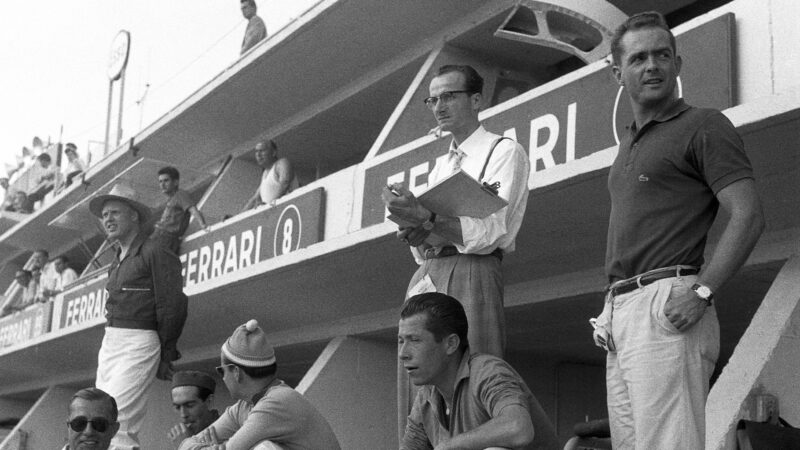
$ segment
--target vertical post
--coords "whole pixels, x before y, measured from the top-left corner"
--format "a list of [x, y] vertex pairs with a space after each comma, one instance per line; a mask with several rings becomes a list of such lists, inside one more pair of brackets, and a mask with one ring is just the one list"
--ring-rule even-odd
[[107, 105], [106, 126], [105, 133], [104, 146], [104, 150], [103, 154], [104, 156], [108, 154], [109, 143], [110, 135], [110, 125], [112, 104], [113, 80], [109, 80], [108, 98]]
[[117, 128], [116, 144], [115, 148], [118, 148], [121, 140], [122, 134], [123, 103], [124, 94], [125, 86], [125, 75], [126, 71], [123, 69], [120, 76], [120, 85], [119, 106], [119, 110]]

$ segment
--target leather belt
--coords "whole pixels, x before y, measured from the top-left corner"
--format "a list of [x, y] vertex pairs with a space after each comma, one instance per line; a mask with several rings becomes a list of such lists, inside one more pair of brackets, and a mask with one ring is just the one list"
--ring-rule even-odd
[[616, 282], [609, 287], [609, 291], [613, 297], [624, 294], [645, 286], [662, 279], [684, 275], [694, 275], [699, 273], [699, 268], [688, 266], [671, 266], [650, 271], [638, 276]]
[[[456, 247], [452, 246], [445, 246], [437, 250], [437, 248], [433, 247], [425, 249], [422, 255], [423, 259], [427, 260], [432, 259], [443, 258], [460, 254]], [[489, 254], [469, 254], [467, 255], [480, 257], [489, 256], [496, 257], [502, 261], [503, 257], [503, 251], [499, 248], [497, 248]]]

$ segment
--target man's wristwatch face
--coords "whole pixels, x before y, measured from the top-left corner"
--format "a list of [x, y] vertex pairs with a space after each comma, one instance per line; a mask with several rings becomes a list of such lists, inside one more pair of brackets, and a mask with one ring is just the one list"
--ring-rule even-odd
[[692, 289], [697, 295], [699, 297], [704, 300], [710, 305], [713, 297], [713, 293], [709, 287], [699, 284], [693, 284]]

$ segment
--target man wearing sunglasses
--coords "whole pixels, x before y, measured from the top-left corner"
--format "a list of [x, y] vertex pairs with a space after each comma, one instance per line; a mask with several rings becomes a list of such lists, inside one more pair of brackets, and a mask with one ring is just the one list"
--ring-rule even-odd
[[[460, 170], [481, 182], [498, 186], [497, 194], [509, 205], [484, 218], [468, 217], [451, 217], [425, 209], [410, 191], [397, 184], [384, 190], [383, 199], [391, 213], [417, 226], [400, 228], [396, 237], [409, 246], [419, 268], [410, 281], [405, 298], [425, 292], [436, 291], [459, 299], [465, 309], [469, 324], [469, 340], [472, 350], [503, 358], [505, 343], [505, 327], [501, 263], [503, 256], [514, 250], [516, 236], [522, 223], [528, 196], [529, 158], [522, 146], [513, 140], [488, 132], [480, 123], [478, 114], [482, 106], [483, 78], [470, 66], [447, 65], [439, 68], [429, 86], [429, 97], [423, 102], [432, 112], [440, 130], [451, 133], [448, 155], [438, 160], [428, 177], [428, 186]], [[399, 433], [403, 433], [412, 398], [404, 389], [399, 389]], [[401, 386], [410, 386], [406, 372], [398, 366], [398, 381]]]
[[69, 407], [68, 434], [68, 443], [63, 450], [79, 450], [83, 449], [104, 450], [108, 449], [112, 438], [117, 432], [120, 426], [117, 420], [118, 409], [114, 398], [102, 390], [95, 388], [86, 388], [74, 393]]

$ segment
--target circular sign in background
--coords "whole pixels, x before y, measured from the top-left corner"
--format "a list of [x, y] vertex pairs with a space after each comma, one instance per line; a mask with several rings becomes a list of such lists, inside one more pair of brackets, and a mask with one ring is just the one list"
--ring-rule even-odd
[[276, 257], [293, 251], [298, 249], [300, 243], [302, 227], [302, 223], [300, 213], [298, 208], [292, 204], [285, 207], [281, 213], [278, 220], [275, 231], [273, 252]]

